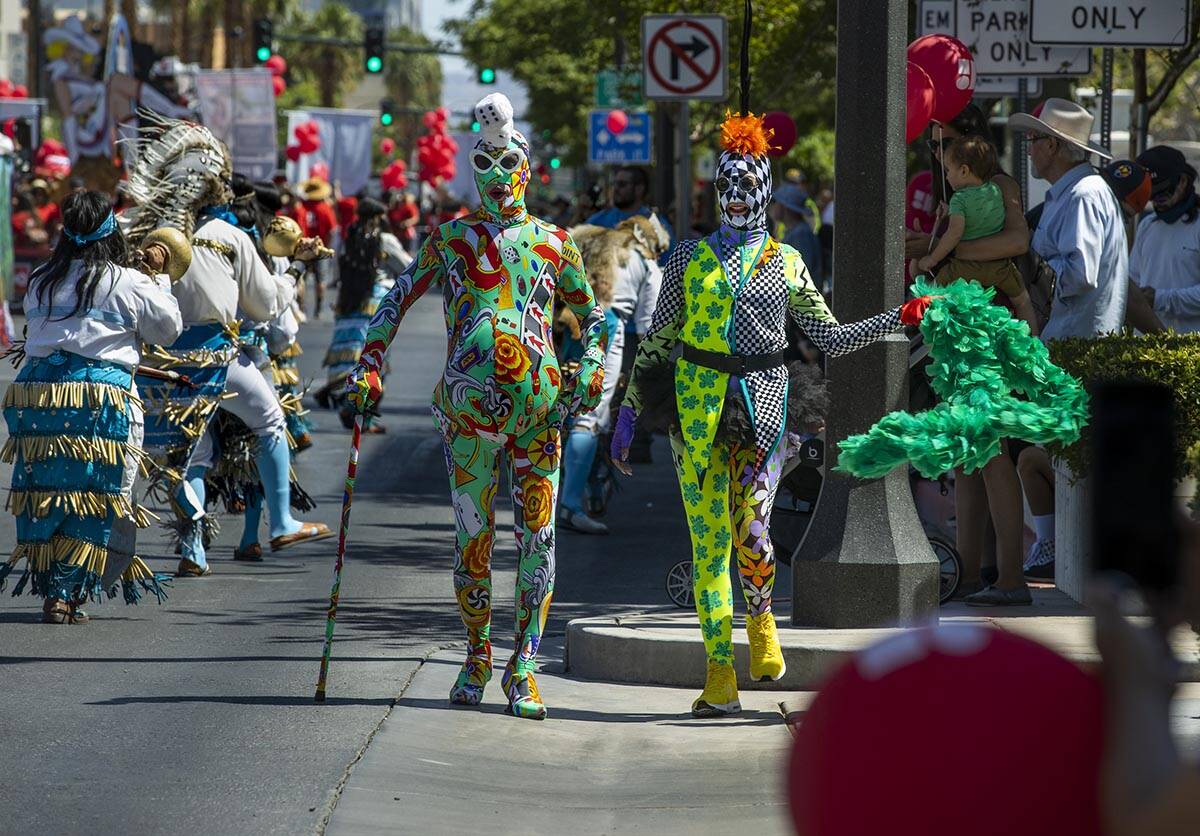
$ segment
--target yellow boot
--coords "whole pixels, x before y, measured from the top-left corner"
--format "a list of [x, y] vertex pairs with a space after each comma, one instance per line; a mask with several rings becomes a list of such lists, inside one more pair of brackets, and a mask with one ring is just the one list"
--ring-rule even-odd
[[692, 715], [699, 718], [727, 716], [739, 713], [741, 709], [738, 693], [736, 675], [732, 664], [725, 664], [709, 659], [707, 666], [706, 684], [701, 696], [692, 704]]
[[753, 681], [777, 681], [782, 678], [786, 670], [786, 664], [779, 643], [773, 613], [769, 611], [758, 616], [748, 616], [746, 627], [750, 649], [750, 674]]

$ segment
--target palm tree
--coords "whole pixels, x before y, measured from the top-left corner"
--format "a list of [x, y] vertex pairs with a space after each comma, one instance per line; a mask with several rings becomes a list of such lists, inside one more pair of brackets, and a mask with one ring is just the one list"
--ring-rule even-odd
[[[317, 84], [321, 107], [337, 107], [343, 93], [357, 85], [362, 76], [361, 51], [328, 45], [316, 46], [299, 45], [285, 55], [289, 63], [289, 74], [299, 81], [311, 80]], [[327, 2], [313, 15], [299, 15], [295, 28], [299, 34], [322, 37], [335, 37], [356, 40], [363, 38], [362, 19], [341, 4]]]

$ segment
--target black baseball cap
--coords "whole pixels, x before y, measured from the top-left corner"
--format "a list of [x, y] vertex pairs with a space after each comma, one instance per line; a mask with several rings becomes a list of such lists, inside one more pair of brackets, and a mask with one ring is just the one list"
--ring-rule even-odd
[[1178, 149], [1165, 145], [1159, 145], [1148, 149], [1137, 157], [1137, 162], [1149, 172], [1152, 185], [1152, 195], [1157, 196], [1176, 188], [1179, 178], [1185, 174], [1191, 177], [1194, 183], [1198, 174]]

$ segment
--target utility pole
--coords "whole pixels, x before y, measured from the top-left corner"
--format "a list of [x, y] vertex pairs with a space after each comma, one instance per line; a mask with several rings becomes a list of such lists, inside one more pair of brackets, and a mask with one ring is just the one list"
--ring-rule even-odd
[[[907, 407], [908, 340], [901, 332], [827, 364], [831, 407], [826, 430], [826, 474], [808, 534], [792, 563], [794, 625], [850, 629], [895, 624], [929, 616], [938, 605], [939, 568], [917, 516], [906, 470], [898, 468], [879, 480], [860, 480], [833, 471], [838, 441], [866, 430], [886, 412]], [[899, 304], [904, 298], [903, 221], [904, 217], [905, 149], [901, 141], [904, 109], [907, 0], [838, 0], [837, 66], [852, 69], [837, 74], [835, 262], [833, 309], [840, 322], [857, 321]]]

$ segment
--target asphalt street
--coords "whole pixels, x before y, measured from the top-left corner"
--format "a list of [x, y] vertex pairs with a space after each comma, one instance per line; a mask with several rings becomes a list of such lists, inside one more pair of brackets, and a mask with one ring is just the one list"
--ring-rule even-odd
[[[429, 413], [430, 393], [446, 356], [440, 297], [431, 294], [413, 307], [391, 351], [393, 371], [383, 408], [388, 434], [364, 438], [326, 705], [312, 703], [335, 551], [333, 539], [268, 556], [262, 564], [233, 563], [230, 558], [241, 528], [241, 518], [227, 517], [213, 553], [213, 576], [175, 581], [167, 603], [126, 607], [119, 599], [90, 607], [91, 624], [42, 626], [39, 599], [0, 594], [0, 679], [5, 694], [0, 713], [0, 801], [5, 801], [0, 833], [117, 833], [296, 834], [321, 829], [349, 771], [421, 663], [430, 653], [461, 643], [461, 628], [451, 590], [452, 521], [441, 445]], [[561, 636], [570, 617], [668, 605], [663, 583], [668, 568], [688, 551], [681, 506], [665, 447], [659, 440], [655, 465], [643, 466], [614, 501], [617, 533], [607, 538], [560, 534], [557, 589], [547, 636]], [[350, 440], [335, 415], [314, 410], [316, 446], [298, 457], [298, 473], [320, 506], [309, 516], [336, 526]], [[502, 641], [512, 620], [511, 590], [515, 565], [511, 515], [502, 490], [498, 510], [495, 635]], [[327, 314], [302, 328], [304, 377], [323, 381], [320, 364], [332, 328]], [[143, 532], [138, 549], [157, 571], [172, 572], [176, 565], [163, 534]], [[13, 517], [0, 514], [0, 546], [6, 554], [14, 539]], [[15, 373], [4, 363], [0, 384]]]

